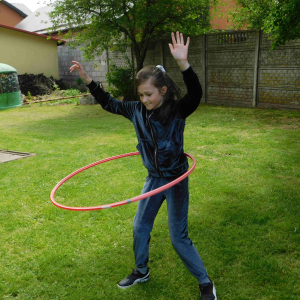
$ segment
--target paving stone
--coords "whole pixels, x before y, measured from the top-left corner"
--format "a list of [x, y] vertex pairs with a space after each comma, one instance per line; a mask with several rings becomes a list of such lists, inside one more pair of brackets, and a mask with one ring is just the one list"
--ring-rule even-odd
[[9, 162], [9, 161], [16, 160], [28, 157], [38, 155], [34, 153], [29, 153], [21, 152], [6, 150], [0, 150], [0, 163]]

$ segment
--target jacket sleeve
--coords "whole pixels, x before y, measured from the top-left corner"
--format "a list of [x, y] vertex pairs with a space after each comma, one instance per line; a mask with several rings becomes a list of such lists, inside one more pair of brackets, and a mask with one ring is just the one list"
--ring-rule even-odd
[[111, 113], [121, 115], [129, 119], [130, 120], [132, 120], [133, 113], [137, 106], [139, 102], [135, 101], [131, 102], [124, 102], [113, 98], [109, 93], [104, 91], [100, 86], [99, 83], [92, 81], [91, 83], [87, 85], [91, 93], [99, 104], [101, 105], [103, 109]]
[[193, 70], [191, 66], [188, 69], [182, 72], [183, 78], [184, 81], [187, 88], [187, 93], [184, 97], [179, 100], [178, 101], [177, 105], [180, 116], [184, 119], [186, 118], [196, 110], [200, 103], [203, 93], [201, 85], [197, 75]]

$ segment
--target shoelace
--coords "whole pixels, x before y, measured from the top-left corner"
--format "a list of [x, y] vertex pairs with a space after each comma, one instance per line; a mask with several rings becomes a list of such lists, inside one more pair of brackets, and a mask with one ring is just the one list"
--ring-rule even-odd
[[135, 269], [133, 269], [132, 275], [131, 273], [128, 277], [128, 279], [132, 279], [137, 278], [135, 277], [141, 273], [139, 272]]

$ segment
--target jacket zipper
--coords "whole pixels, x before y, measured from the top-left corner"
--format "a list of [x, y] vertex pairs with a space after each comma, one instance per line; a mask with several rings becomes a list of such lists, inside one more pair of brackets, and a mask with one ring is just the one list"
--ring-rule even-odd
[[150, 117], [152, 116], [153, 112], [152, 112], [147, 119], [150, 129], [150, 131], [152, 139], [153, 142], [155, 147], [154, 148], [154, 154], [155, 168], [158, 173], [159, 173], [160, 177], [164, 177], [162, 173], [159, 168], [158, 164], [157, 157], [158, 146], [156, 140], [155, 140], [152, 126], [150, 122]]

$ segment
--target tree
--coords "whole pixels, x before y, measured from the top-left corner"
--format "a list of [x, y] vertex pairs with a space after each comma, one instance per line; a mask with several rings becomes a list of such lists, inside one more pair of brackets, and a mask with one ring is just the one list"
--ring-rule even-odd
[[[106, 49], [121, 50], [131, 44], [137, 63], [136, 69], [141, 70], [148, 48], [149, 42], [154, 39], [158, 39], [166, 35], [168, 36], [173, 31], [179, 31], [184, 34], [193, 35], [205, 33], [211, 29], [209, 21], [209, 3], [217, 0], [214, 0], [119, 0], [51, 0], [49, 5], [54, 6], [54, 10], [50, 15], [54, 24], [54, 28], [57, 28], [63, 24], [76, 28], [77, 33], [73, 41], [73, 45], [83, 45], [82, 50], [85, 58], [91, 59], [100, 54]], [[70, 31], [66, 38], [71, 37], [73, 33]]]
[[237, 2], [240, 6], [231, 11], [231, 17], [236, 28], [258, 29], [263, 30], [271, 35], [272, 45], [272, 49], [280, 45], [284, 45], [287, 41], [300, 38], [300, 0], [237, 0]]

